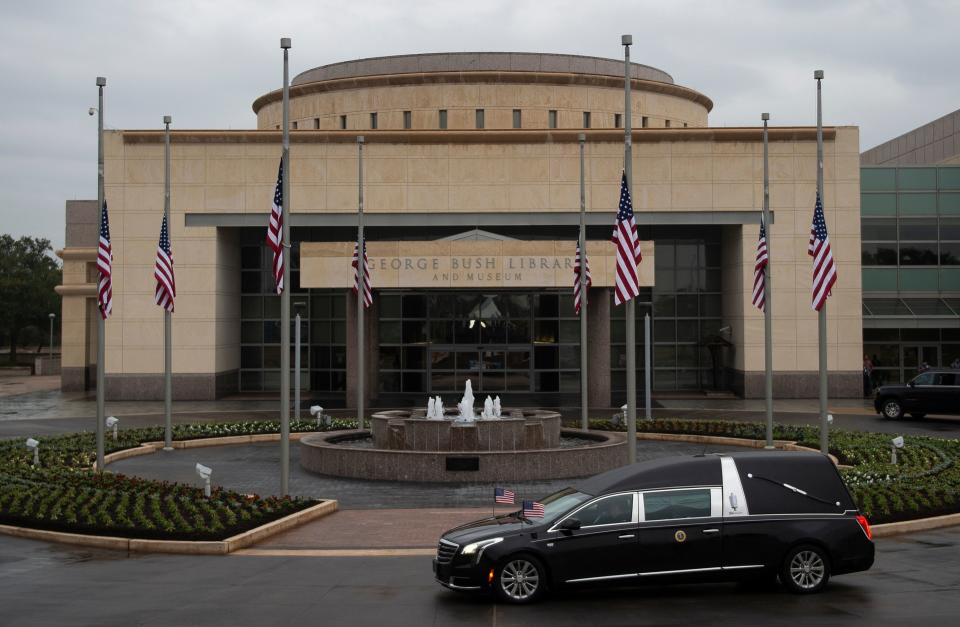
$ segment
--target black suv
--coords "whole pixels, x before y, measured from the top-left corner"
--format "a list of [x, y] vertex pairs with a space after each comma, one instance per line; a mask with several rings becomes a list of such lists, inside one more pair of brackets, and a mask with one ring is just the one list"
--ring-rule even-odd
[[906, 413], [917, 419], [922, 418], [928, 413], [939, 414], [960, 414], [960, 371], [951, 369], [933, 369], [920, 374], [904, 385], [889, 385], [878, 388], [874, 403], [876, 411], [886, 419], [900, 419]]
[[433, 568], [438, 583], [452, 590], [493, 592], [503, 601], [520, 604], [534, 601], [548, 589], [610, 582], [620, 584], [749, 579], [770, 580], [778, 576], [785, 588], [798, 593], [819, 592], [833, 575], [865, 570], [874, 562], [874, 547], [868, 522], [859, 514], [833, 462], [819, 453], [765, 451], [659, 459], [620, 468], [583, 481], [543, 499], [544, 518], [528, 519], [519, 512], [483, 519], [448, 531], [441, 536]]

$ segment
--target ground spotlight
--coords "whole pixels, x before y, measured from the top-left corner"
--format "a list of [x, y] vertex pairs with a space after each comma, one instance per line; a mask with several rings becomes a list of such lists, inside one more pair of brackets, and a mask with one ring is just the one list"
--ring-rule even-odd
[[196, 472], [200, 478], [204, 481], [204, 495], [209, 498], [211, 494], [211, 486], [210, 479], [212, 472], [211, 468], [199, 463], [197, 463], [195, 467]]
[[26, 448], [33, 450], [33, 465], [39, 465], [39, 458], [38, 453], [39, 441], [33, 438], [28, 438], [26, 441]]
[[118, 440], [118, 427], [119, 419], [114, 416], [110, 416], [105, 419], [105, 423], [106, 427], [113, 430], [113, 436], [114, 440]]
[[904, 448], [904, 440], [903, 436], [897, 436], [891, 440], [891, 463], [895, 465], [897, 464], [897, 449], [901, 449]]

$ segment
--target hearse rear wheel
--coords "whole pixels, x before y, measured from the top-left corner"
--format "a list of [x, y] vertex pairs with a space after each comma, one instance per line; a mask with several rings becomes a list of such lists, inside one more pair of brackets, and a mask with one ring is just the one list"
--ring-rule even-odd
[[885, 399], [882, 404], [882, 413], [885, 418], [890, 419], [898, 419], [902, 418], [904, 413], [903, 408], [899, 401], [895, 399]]
[[541, 597], [546, 585], [545, 570], [537, 559], [529, 555], [517, 555], [509, 558], [503, 563], [496, 575], [495, 587], [498, 598], [503, 601], [515, 604], [521, 604], [532, 603]]
[[781, 583], [790, 591], [797, 594], [809, 594], [821, 591], [827, 583], [830, 575], [829, 560], [824, 551], [819, 547], [812, 545], [801, 545], [793, 549], [787, 554], [780, 572]]

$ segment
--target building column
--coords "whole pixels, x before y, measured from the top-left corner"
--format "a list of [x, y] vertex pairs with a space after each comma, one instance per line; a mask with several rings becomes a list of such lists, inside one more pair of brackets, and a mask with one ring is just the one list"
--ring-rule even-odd
[[588, 316], [588, 333], [587, 344], [588, 366], [588, 402], [592, 413], [601, 408], [605, 409], [611, 407], [610, 328], [610, 288], [589, 288], [587, 308]]

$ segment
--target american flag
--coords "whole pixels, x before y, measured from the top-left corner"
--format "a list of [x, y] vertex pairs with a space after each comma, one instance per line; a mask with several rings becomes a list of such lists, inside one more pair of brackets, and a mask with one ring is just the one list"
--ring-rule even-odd
[[[368, 258], [366, 252], [366, 241], [364, 241], [363, 268], [363, 294], [364, 308], [369, 308], [372, 303], [372, 294]], [[359, 242], [355, 243], [351, 266], [354, 268], [355, 280], [352, 290], [356, 294], [360, 284], [360, 272], [357, 271]]]
[[[581, 250], [579, 241], [576, 247], [576, 253], [574, 267], [574, 285], [573, 289], [575, 313], [579, 315], [582, 301], [581, 294]], [[586, 279], [586, 288], [592, 287], [592, 279], [589, 266], [589, 259], [585, 257]]]
[[757, 247], [755, 265], [752, 304], [762, 311], [765, 311], [765, 269], [768, 264], [768, 251], [765, 225], [761, 217], [761, 222]]
[[522, 515], [527, 518], [544, 518], [545, 513], [543, 504], [536, 501], [523, 500], [523, 506]]
[[816, 311], [821, 311], [836, 281], [836, 268], [834, 262], [825, 221], [822, 202], [818, 191], [816, 198], [815, 208], [807, 254], [813, 257], [812, 288], [812, 308]]
[[515, 495], [513, 491], [502, 488], [497, 487], [494, 494], [495, 498], [495, 503], [504, 504], [514, 504]]
[[281, 295], [284, 285], [284, 265], [282, 236], [283, 226], [283, 196], [282, 192], [283, 174], [283, 162], [281, 158], [270, 217], [266, 241], [273, 252], [273, 272], [276, 284], [276, 293]]
[[108, 214], [106, 200], [104, 200], [101, 215], [97, 265], [99, 278], [97, 302], [102, 318], [107, 319], [112, 312], [112, 247], [110, 237]]
[[613, 232], [612, 240], [617, 246], [617, 273], [615, 285], [615, 303], [619, 305], [638, 296], [639, 292], [639, 268], [642, 258], [638, 237], [638, 231], [632, 206], [630, 194], [625, 173], [623, 173], [621, 181], [621, 189], [617, 222]]
[[156, 279], [155, 302], [169, 312], [174, 312], [174, 301], [176, 294], [173, 257], [170, 243], [167, 216], [164, 214], [157, 251], [154, 275]]

